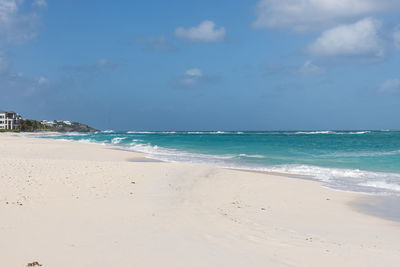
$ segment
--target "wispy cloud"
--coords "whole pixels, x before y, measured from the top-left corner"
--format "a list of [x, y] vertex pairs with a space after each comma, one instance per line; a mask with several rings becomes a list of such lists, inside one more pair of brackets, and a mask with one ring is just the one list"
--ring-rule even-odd
[[17, 43], [22, 43], [37, 36], [37, 29], [40, 22], [40, 16], [24, 6], [24, 1], [20, 0], [0, 0], [0, 45], [2, 49], [0, 52], [0, 92], [7, 92], [7, 94], [2, 94], [3, 97], [12, 92], [15, 96], [29, 96], [44, 88], [49, 82], [45, 77], [32, 77], [13, 70], [12, 65], [4, 51], [5, 47], [13, 46]]
[[277, 75], [281, 74], [288, 75], [307, 75], [307, 76], [324, 74], [325, 73], [325, 69], [317, 65], [310, 60], [307, 60], [303, 65], [299, 66], [286, 66], [278, 64], [269, 64], [265, 66], [266, 73], [269, 75]]
[[4, 73], [0, 73], [0, 93], [3, 92], [12, 92], [15, 96], [19, 96], [26, 97], [31, 96], [45, 89], [47, 89], [50, 84], [50, 82], [47, 78], [43, 77], [35, 77], [27, 76], [21, 73], [16, 73], [9, 71]]
[[181, 85], [186, 86], [192, 86], [197, 84], [201, 82], [204, 77], [203, 71], [197, 68], [193, 68], [188, 70], [180, 77], [179, 82]]
[[182, 27], [178, 27], [175, 31], [175, 35], [179, 38], [187, 40], [193, 42], [219, 42], [224, 40], [226, 33], [225, 27], [216, 28], [216, 24], [212, 21], [206, 20], [202, 22], [197, 26], [186, 29]]
[[114, 69], [122, 65], [123, 61], [114, 61], [104, 58], [102, 58], [91, 64], [74, 65], [64, 66], [63, 68], [64, 70], [80, 72], [95, 72], [102, 71], [108, 69]]
[[400, 10], [400, 2], [392, 0], [311, 0], [260, 0], [256, 7], [257, 18], [252, 25], [257, 28], [287, 28], [299, 32], [313, 30], [320, 30], [336, 26], [339, 24], [353, 22], [369, 16], [386, 12], [390, 12], [394, 13]]
[[42, 76], [40, 77], [39, 77], [37, 81], [38, 81], [38, 84], [43, 85], [50, 83], [48, 82], [50, 81], [46, 78]]
[[47, 7], [47, 3], [46, 0], [34, 0], [32, 4], [32, 6], [41, 8], [46, 7]]
[[326, 71], [322, 68], [314, 64], [311, 60], [307, 60], [300, 68], [298, 68], [297, 72], [300, 74], [306, 75], [310, 75], [321, 74], [325, 72]]
[[309, 44], [308, 51], [312, 54], [318, 56], [369, 56], [382, 57], [384, 54], [384, 47], [383, 42], [379, 36], [379, 30], [381, 26], [381, 22], [371, 18], [366, 18], [352, 24], [338, 26], [323, 32], [320, 37], [310, 45]]
[[193, 68], [186, 70], [184, 73], [174, 80], [174, 85], [180, 87], [192, 87], [203, 84], [216, 82], [219, 78], [217, 76], [205, 75], [201, 69], [197, 68]]
[[23, 1], [10, 0], [0, 0], [0, 44], [11, 43], [19, 43], [33, 38], [37, 36], [37, 28], [40, 22], [40, 17], [38, 14], [31, 12], [22, 12], [21, 8], [23, 4]]
[[134, 39], [134, 43], [141, 45], [147, 49], [151, 51], [160, 52], [174, 52], [178, 51], [178, 48], [168, 41], [164, 36], [161, 36], [157, 38], [136, 38]]
[[400, 79], [396, 79], [398, 78], [394, 79], [391, 79], [387, 80], [380, 85], [379, 90], [381, 92], [387, 93], [391, 93], [400, 92]]

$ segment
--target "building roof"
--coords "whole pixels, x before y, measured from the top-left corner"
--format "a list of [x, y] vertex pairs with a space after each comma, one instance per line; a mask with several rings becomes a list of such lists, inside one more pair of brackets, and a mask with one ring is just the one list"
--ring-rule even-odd
[[17, 113], [12, 111], [8, 111], [0, 110], [0, 113], [12, 114], [16, 114], [17, 116]]

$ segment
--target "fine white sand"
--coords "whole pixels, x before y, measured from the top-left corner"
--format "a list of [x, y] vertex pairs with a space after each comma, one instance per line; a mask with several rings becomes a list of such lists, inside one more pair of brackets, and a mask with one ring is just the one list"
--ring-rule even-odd
[[0, 267], [24, 266], [36, 261], [45, 266], [137, 266], [202, 266], [400, 266], [400, 227], [399, 223], [360, 213], [351, 208], [350, 203], [359, 199], [360, 195], [327, 189], [317, 182], [258, 173], [223, 169], [205, 165], [160, 162], [143, 160], [143, 154], [117, 150], [107, 146], [85, 144], [61, 141], [18, 137], [8, 134], [0, 134]]

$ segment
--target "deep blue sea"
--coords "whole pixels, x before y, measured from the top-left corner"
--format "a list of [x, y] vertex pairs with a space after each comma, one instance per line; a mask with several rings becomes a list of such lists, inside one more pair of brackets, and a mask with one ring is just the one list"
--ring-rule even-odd
[[147, 153], [152, 158], [167, 161], [190, 162], [211, 164], [221, 167], [268, 171], [311, 176], [315, 179], [325, 182], [327, 187], [342, 190], [381, 194], [400, 195], [400, 131], [341, 131], [245, 132], [121, 132], [105, 131], [96, 133], [83, 134], [77, 133], [43, 137], [72, 141], [119, 146], [121, 149]]

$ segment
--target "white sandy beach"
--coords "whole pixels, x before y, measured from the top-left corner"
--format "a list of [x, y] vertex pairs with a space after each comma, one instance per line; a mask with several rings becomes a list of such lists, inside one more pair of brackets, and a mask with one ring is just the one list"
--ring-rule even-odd
[[326, 189], [318, 182], [259, 173], [222, 169], [204, 165], [145, 161], [142, 154], [118, 150], [106, 146], [30, 138], [17, 137], [10, 134], [0, 134], [0, 267], [24, 266], [36, 261], [46, 267], [79, 266], [133, 266], [137, 267], [158, 266], [219, 266], [400, 266], [400, 223], [369, 215], [356, 211], [350, 204], [360, 199], [363, 195]]

